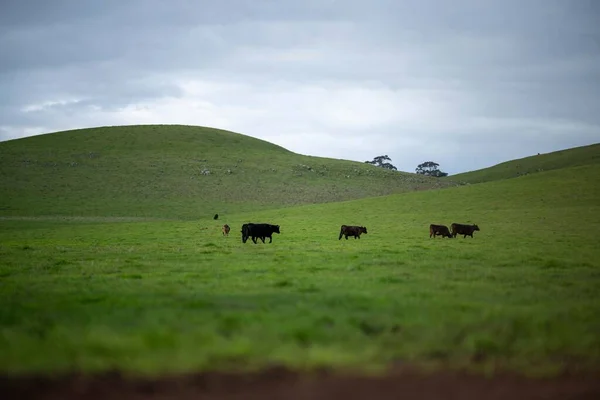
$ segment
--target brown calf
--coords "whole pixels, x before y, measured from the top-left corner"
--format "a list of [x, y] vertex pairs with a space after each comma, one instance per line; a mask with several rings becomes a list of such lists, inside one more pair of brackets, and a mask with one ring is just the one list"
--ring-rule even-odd
[[224, 236], [228, 236], [230, 231], [230, 228], [228, 224], [224, 224], [226, 225], [223, 225], [222, 230]]

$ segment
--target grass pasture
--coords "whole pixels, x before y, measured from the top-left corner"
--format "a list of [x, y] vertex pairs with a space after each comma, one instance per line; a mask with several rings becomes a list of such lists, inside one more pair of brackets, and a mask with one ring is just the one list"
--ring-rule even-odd
[[[209, 218], [192, 221], [136, 221], [95, 218], [63, 220], [7, 217], [0, 219], [0, 368], [7, 373], [70, 370], [100, 371], [116, 368], [130, 372], [155, 373], [227, 368], [253, 368], [275, 363], [301, 368], [324, 366], [370, 369], [395, 364], [440, 364], [488, 369], [513, 368], [535, 373], [551, 373], [566, 367], [597, 367], [600, 360], [600, 271], [598, 241], [600, 234], [599, 165], [544, 172], [497, 182], [343, 202], [222, 215], [218, 222]], [[240, 226], [248, 221], [280, 223], [282, 233], [269, 244], [241, 243]], [[428, 224], [477, 223], [481, 229], [474, 238], [428, 239]], [[359, 240], [337, 240], [341, 223], [367, 225], [368, 233]], [[226, 222], [233, 227], [229, 238], [221, 237], [220, 226]]]

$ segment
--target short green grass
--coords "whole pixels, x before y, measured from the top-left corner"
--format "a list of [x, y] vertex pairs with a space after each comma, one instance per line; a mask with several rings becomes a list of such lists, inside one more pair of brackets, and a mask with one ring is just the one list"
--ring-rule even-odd
[[52, 133], [0, 143], [0, 216], [8, 216], [123, 217], [176, 219], [196, 219], [219, 213], [246, 212], [269, 208], [328, 202], [451, 186], [456, 184], [414, 174], [387, 170], [360, 162], [300, 155], [270, 143], [237, 133], [204, 127], [173, 125], [142, 125], [94, 128]]
[[577, 166], [600, 164], [600, 143], [591, 145], [572, 148], [508, 161], [490, 167], [449, 176], [441, 179], [443, 181], [451, 181], [465, 183], [478, 183], [504, 179], [508, 179], [535, 173]]
[[[600, 361], [600, 249], [600, 204], [599, 165], [551, 171], [504, 181], [352, 201], [223, 215], [217, 222], [209, 218], [196, 221], [139, 221], [77, 218], [64, 220], [13, 218], [0, 219], [0, 370], [9, 373], [70, 370], [99, 371], [116, 368], [138, 374], [230, 368], [255, 368], [274, 363], [305, 369], [320, 366], [367, 369], [407, 364], [463, 366], [486, 369], [509, 368], [538, 373], [553, 373], [567, 366], [597, 367]], [[271, 244], [241, 243], [240, 226], [249, 221], [281, 224], [281, 235], [275, 234]], [[477, 223], [481, 229], [473, 238], [429, 239], [428, 224]], [[365, 224], [369, 232], [360, 239], [338, 240], [340, 224]], [[221, 236], [221, 223], [232, 225], [230, 237]]]

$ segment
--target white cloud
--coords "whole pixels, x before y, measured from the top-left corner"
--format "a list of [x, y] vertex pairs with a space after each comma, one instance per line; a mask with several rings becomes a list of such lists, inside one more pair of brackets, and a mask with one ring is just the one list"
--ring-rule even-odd
[[61, 99], [59, 100], [50, 100], [39, 103], [35, 103], [27, 105], [21, 108], [21, 111], [25, 113], [35, 112], [53, 108], [57, 108], [82, 102], [85, 99]]

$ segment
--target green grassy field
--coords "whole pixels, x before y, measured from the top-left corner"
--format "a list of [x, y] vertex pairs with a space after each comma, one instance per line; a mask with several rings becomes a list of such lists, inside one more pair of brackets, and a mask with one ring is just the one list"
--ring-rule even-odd
[[362, 198], [418, 190], [454, 186], [453, 182], [402, 172], [390, 171], [360, 162], [299, 155], [265, 141], [232, 132], [209, 128], [175, 125], [146, 125], [140, 126], [105, 127], [59, 132], [0, 143], [0, 216], [37, 216], [60, 215], [68, 217], [132, 217], [150, 219], [196, 219], [219, 213], [244, 212], [270, 208]]
[[442, 178], [442, 181], [452, 181], [466, 183], [478, 183], [513, 178], [534, 173], [577, 166], [600, 164], [600, 143], [591, 145], [584, 146], [547, 153], [504, 162], [490, 167], [468, 172], [461, 173]]
[[[596, 368], [600, 361], [600, 252], [597, 241], [600, 236], [600, 164], [554, 170], [503, 181], [326, 204], [224, 213], [217, 222], [208, 217], [194, 221], [142, 221], [113, 218], [116, 213], [90, 218], [51, 218], [19, 217], [6, 212], [0, 223], [0, 370], [11, 373], [81, 369], [92, 372], [115, 368], [138, 373], [152, 373], [231, 368], [255, 368], [278, 362], [301, 369], [322, 366], [368, 369], [401, 364], [464, 366], [487, 369], [510, 368], [536, 373], [551, 373], [566, 367]], [[281, 224], [281, 233], [269, 244], [241, 243], [240, 226], [249, 221]], [[481, 229], [473, 238], [429, 239], [428, 224], [477, 223]], [[359, 240], [337, 240], [340, 224], [365, 224], [369, 232]], [[231, 237], [223, 237], [219, 228], [224, 222], [232, 226]], [[120, 214], [127, 216], [131, 209], [122, 209]], [[153, 217], [169, 215], [159, 210]]]

